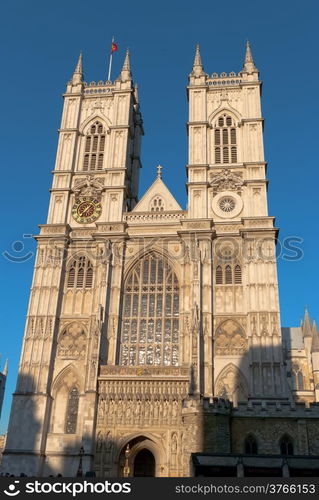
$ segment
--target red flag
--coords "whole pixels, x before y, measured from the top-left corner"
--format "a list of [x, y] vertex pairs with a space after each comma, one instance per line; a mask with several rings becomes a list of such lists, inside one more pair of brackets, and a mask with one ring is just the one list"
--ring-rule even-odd
[[116, 51], [117, 51], [118, 48], [116, 43], [113, 41], [112, 40], [111, 50], [111, 54]]

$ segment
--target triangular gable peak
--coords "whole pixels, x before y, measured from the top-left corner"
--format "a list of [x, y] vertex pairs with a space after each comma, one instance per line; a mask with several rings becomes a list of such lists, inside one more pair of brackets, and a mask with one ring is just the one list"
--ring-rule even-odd
[[146, 192], [138, 203], [134, 208], [132, 212], [162, 212], [181, 211], [182, 209], [169, 190], [160, 177], [158, 177]]

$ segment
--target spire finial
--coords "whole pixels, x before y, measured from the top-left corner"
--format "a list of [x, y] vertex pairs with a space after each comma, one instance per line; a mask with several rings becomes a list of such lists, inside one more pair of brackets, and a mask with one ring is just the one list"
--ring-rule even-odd
[[126, 50], [125, 61], [124, 59], [123, 69], [130, 71], [131, 68], [130, 67], [129, 50], [128, 47]]
[[247, 40], [246, 43], [246, 47], [245, 62], [253, 62], [253, 60], [250, 44], [249, 40]]
[[134, 86], [134, 93], [136, 101], [136, 103], [139, 103], [139, 99], [138, 86], [136, 83]]
[[83, 55], [81, 50], [80, 52], [77, 64], [75, 69], [75, 73], [78, 73], [82, 75], [83, 69]]
[[312, 338], [312, 346], [311, 350], [314, 354], [314, 352], [319, 352], [319, 333], [317, 330], [317, 329], [315, 321], [314, 320], [312, 331], [313, 329]]
[[306, 305], [304, 315], [302, 329], [303, 327], [303, 336], [306, 337], [311, 337], [312, 335], [310, 319], [307, 307]]
[[83, 59], [82, 52], [81, 50], [75, 69], [72, 78], [72, 84], [76, 85], [77, 84], [81, 83], [83, 80]]
[[204, 70], [202, 63], [200, 51], [200, 47], [198, 43], [197, 43], [195, 52], [195, 56], [193, 66], [192, 75], [196, 76], [200, 76], [205, 75]]
[[155, 168], [157, 168], [157, 177], [158, 179], [162, 179], [162, 171], [163, 167], [160, 165], [159, 165]]
[[257, 69], [254, 63], [250, 43], [248, 39], [246, 42], [246, 47], [245, 58], [243, 68], [243, 70], [247, 72], [248, 73], [252, 73], [257, 71]]
[[196, 46], [194, 62], [194, 66], [202, 66], [201, 56], [200, 51], [200, 46], [198, 42], [196, 45]]
[[122, 82], [132, 80], [131, 70], [130, 63], [130, 59], [129, 48], [128, 50], [127, 48], [126, 53], [120, 77]]

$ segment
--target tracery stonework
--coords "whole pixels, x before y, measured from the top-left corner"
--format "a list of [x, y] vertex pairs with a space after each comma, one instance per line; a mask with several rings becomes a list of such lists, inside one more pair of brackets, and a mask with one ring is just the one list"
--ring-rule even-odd
[[244, 378], [241, 372], [237, 367], [230, 363], [230, 364], [225, 367], [222, 372], [219, 376], [216, 383], [216, 391], [217, 395], [224, 399], [228, 399], [232, 401], [236, 404], [240, 401], [247, 401], [248, 397], [248, 388], [247, 383]]
[[222, 355], [237, 354], [244, 354], [247, 350], [247, 340], [245, 334], [243, 330], [238, 323], [232, 320], [225, 320], [217, 329], [215, 337], [215, 354]]
[[72, 323], [67, 327], [66, 327], [59, 337], [58, 348], [58, 356], [62, 358], [69, 359], [75, 358], [76, 359], [83, 359], [86, 353], [86, 347], [87, 343], [86, 334], [84, 329], [82, 325], [78, 323]]
[[[198, 46], [188, 83], [189, 112], [188, 127], [187, 201], [182, 208], [164, 182], [165, 171], [154, 158], [154, 182], [138, 200], [143, 125], [137, 88], [133, 83], [128, 51], [119, 76], [113, 81], [84, 82], [81, 55], [66, 90], [47, 223], [41, 225], [22, 352], [1, 472], [19, 475], [76, 477], [82, 447], [82, 470], [98, 477], [144, 476], [173, 477], [202, 476], [216, 472], [243, 475], [248, 467], [252, 476], [276, 468], [276, 475], [299, 474], [306, 462], [311, 470], [319, 472], [314, 456], [319, 454], [319, 336], [306, 311], [301, 327], [291, 329], [280, 327], [276, 257], [277, 229], [267, 207], [267, 184], [260, 99], [261, 83], [248, 42], [242, 71], [209, 75], [203, 67]], [[252, 461], [249, 450], [255, 451]]]

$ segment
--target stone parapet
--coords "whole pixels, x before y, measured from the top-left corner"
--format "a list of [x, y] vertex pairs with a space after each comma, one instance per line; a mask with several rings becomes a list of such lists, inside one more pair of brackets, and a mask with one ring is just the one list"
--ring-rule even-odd
[[250, 402], [246, 403], [242, 402], [238, 403], [238, 406], [232, 409], [232, 417], [247, 417], [251, 416], [264, 418], [266, 417], [285, 418], [289, 417], [298, 418], [319, 418], [319, 403], [311, 403], [308, 405], [302, 402], [298, 403], [286, 401], [281, 402], [279, 401], [263, 401], [259, 402]]

